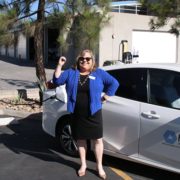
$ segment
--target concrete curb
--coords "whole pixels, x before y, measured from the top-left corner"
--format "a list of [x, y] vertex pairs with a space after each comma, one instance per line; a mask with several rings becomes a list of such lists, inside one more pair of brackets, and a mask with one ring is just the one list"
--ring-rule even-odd
[[39, 88], [32, 88], [30, 89], [20, 89], [4, 90], [0, 90], [0, 99], [7, 98], [15, 98], [20, 97], [32, 99], [39, 99]]
[[22, 111], [18, 111], [7, 109], [1, 109], [0, 111], [0, 115], [4, 115], [13, 116], [21, 118], [25, 118], [35, 113], [26, 112]]
[[[37, 119], [37, 120], [41, 120], [42, 118], [42, 112], [36, 113], [28, 112], [18, 111], [6, 109], [1, 109], [0, 112], [0, 116], [1, 116], [5, 115], [6, 117], [4, 118], [0, 118], [0, 126], [5, 126], [11, 124], [17, 124], [19, 119], [20, 120], [27, 118], [30, 118], [34, 120]], [[11, 121], [9, 121], [8, 122], [7, 117], [16, 117], [18, 118], [15, 118]]]

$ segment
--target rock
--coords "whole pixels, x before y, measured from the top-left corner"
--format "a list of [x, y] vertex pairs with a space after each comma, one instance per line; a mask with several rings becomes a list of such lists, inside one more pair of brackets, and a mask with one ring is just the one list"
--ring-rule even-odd
[[35, 113], [42, 112], [42, 106], [40, 106], [40, 102], [36, 99], [21, 99], [18, 101], [13, 99], [9, 99], [5, 98], [7, 99], [0, 100], [0, 109], [10, 109], [20, 111], [30, 112]]

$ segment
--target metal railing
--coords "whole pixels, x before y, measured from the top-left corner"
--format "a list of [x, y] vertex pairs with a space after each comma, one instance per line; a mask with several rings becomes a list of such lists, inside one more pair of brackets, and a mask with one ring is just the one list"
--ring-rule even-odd
[[139, 14], [145, 14], [143, 15], [147, 14], [147, 11], [144, 9], [143, 9], [141, 5], [137, 4], [138, 5], [126, 5], [112, 6], [111, 8], [112, 12], [124, 13]]

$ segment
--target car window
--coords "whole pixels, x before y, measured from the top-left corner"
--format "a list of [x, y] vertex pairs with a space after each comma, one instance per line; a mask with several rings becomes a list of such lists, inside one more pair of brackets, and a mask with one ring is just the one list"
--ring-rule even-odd
[[138, 68], [133, 68], [135, 69], [129, 68], [131, 69], [122, 69], [107, 71], [119, 81], [120, 85], [115, 95], [126, 98], [143, 102], [147, 102], [147, 90], [146, 86], [147, 82], [147, 76], [146, 69]]
[[180, 73], [172, 72], [174, 71], [163, 70], [159, 70], [151, 69], [150, 72], [150, 103], [157, 105], [178, 109], [180, 109]]

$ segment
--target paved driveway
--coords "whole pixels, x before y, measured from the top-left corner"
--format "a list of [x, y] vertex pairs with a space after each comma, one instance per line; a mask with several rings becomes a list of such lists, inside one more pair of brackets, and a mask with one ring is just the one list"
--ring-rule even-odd
[[[13, 63], [13, 61], [6, 61], [0, 60], [0, 90], [20, 89], [22, 89], [37, 88], [37, 81], [35, 69], [34, 65], [32, 65], [29, 63]], [[51, 69], [47, 68], [45, 70], [46, 72], [47, 80], [50, 80], [52, 77], [54, 70], [55, 69]]]
[[[26, 118], [16, 121], [10, 125], [0, 127], [0, 168], [0, 179], [11, 180], [61, 180], [75, 180], [80, 178], [76, 175], [76, 171], [79, 167], [79, 158], [73, 158], [60, 153], [58, 148], [53, 138], [44, 133], [41, 127], [41, 115], [31, 115]], [[92, 180], [99, 179], [96, 173], [95, 168], [95, 162], [93, 157], [88, 157], [88, 164], [89, 168], [85, 177], [81, 177], [81, 179]], [[108, 179], [118, 180], [122, 179], [112, 171], [109, 167], [105, 166], [105, 169], [109, 178]]]

